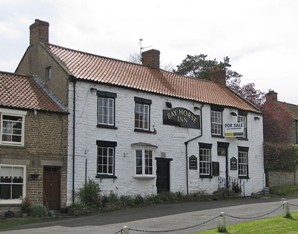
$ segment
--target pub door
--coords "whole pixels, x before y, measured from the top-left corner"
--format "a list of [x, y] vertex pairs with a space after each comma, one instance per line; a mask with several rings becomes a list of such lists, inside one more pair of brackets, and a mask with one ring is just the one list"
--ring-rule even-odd
[[156, 181], [157, 193], [165, 192], [170, 191], [170, 161], [173, 159], [163, 158], [156, 158], [157, 165], [156, 176], [157, 176]]

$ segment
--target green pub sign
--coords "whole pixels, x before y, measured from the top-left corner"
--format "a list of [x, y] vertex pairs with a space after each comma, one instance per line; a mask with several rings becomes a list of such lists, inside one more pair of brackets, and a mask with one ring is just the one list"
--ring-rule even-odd
[[180, 107], [176, 107], [169, 110], [163, 110], [163, 124], [170, 125], [179, 126], [177, 127], [191, 128], [200, 129], [200, 116], [198, 115], [196, 115], [190, 111], [184, 108]]

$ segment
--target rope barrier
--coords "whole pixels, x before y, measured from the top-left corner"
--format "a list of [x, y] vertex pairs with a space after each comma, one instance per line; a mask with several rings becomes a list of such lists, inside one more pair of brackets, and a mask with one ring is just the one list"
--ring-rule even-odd
[[[135, 231], [135, 232], [158, 233], [166, 233], [171, 232], [184, 230], [194, 228], [212, 221], [220, 217], [220, 215], [217, 216], [212, 218], [208, 220], [201, 223], [186, 227], [174, 229], [164, 230], [145, 230], [133, 228], [128, 228], [128, 230]], [[273, 210], [264, 214], [252, 217], [239, 217], [227, 214], [225, 214], [226, 216], [231, 218], [244, 220], [247, 219], [256, 219], [264, 217], [275, 212], [284, 206], [284, 203]], [[123, 230], [123, 227], [122, 229], [114, 233], [115, 234], [122, 234]], [[298, 206], [298, 205], [294, 204], [288, 203], [288, 205], [293, 206]]]
[[121, 234], [123, 229], [120, 230], [114, 233], [115, 234], [119, 234], [120, 233]]
[[255, 219], [259, 218], [264, 217], [272, 213], [273, 213], [282, 207], [283, 207], [283, 204], [281, 205], [275, 209], [269, 212], [262, 215], [251, 217], [238, 217], [227, 214], [225, 215], [231, 218], [240, 219]]
[[287, 203], [291, 206], [298, 206], [298, 205], [290, 203]]

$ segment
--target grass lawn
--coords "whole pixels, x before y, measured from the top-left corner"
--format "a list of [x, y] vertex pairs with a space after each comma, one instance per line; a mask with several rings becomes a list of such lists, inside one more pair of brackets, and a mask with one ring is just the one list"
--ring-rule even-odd
[[[226, 234], [298, 234], [298, 214], [297, 212], [293, 212], [292, 214], [291, 212], [292, 219], [288, 218], [284, 218], [282, 215], [271, 218], [268, 218], [260, 220], [245, 222], [229, 226], [228, 224], [226, 228], [227, 229]], [[204, 234], [217, 234], [219, 233], [216, 227], [215, 229], [199, 232], [197, 233]]]
[[2, 229], [14, 227], [22, 225], [35, 223], [40, 222], [48, 221], [52, 219], [51, 217], [51, 219], [47, 217], [27, 217], [25, 218], [16, 218], [6, 219], [0, 220], [0, 230]]

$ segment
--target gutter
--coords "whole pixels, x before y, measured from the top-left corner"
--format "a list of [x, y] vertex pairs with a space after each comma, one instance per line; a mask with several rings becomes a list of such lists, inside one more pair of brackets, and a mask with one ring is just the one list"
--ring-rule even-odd
[[72, 167], [72, 201], [73, 205], [75, 201], [75, 152], [76, 136], [75, 138], [76, 132], [76, 127], [75, 129], [76, 121], [76, 85], [76, 78], [72, 76], [70, 76], [70, 81], [73, 82], [73, 140], [72, 138], [73, 143], [72, 154], [73, 158]]
[[189, 175], [188, 170], [188, 143], [201, 137], [202, 137], [203, 133], [202, 116], [202, 109], [204, 106], [204, 102], [200, 108], [200, 121], [201, 131], [200, 135], [197, 136], [193, 138], [188, 140], [189, 141], [184, 142], [186, 151], [185, 149], [186, 154], [185, 152], [186, 168], [186, 186], [187, 196], [189, 193], [189, 178], [188, 173]]

